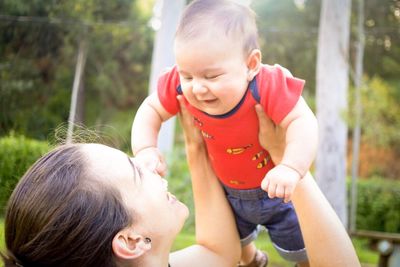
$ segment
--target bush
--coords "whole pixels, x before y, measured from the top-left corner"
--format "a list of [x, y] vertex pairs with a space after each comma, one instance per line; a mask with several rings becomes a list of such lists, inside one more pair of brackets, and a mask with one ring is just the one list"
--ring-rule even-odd
[[400, 181], [386, 180], [379, 178], [372, 178], [367, 180], [360, 180], [358, 183], [358, 195], [357, 218], [356, 223], [357, 229], [362, 230], [380, 231], [384, 232], [399, 233], [400, 229]]
[[26, 138], [23, 136], [16, 136], [12, 135], [0, 138], [0, 211], [3, 215], [7, 201], [13, 189], [18, 181], [31, 165], [41, 156], [45, 153], [50, 150], [50, 146], [46, 142], [38, 141]]

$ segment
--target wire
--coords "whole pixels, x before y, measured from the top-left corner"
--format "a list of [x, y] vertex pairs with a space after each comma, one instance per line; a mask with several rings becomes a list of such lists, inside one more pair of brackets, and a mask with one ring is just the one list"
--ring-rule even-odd
[[0, 20], [7, 21], [19, 22], [24, 23], [40, 23], [53, 24], [72, 25], [85, 26], [89, 27], [98, 26], [104, 26], [106, 25], [111, 26], [132, 27], [140, 25], [131, 21], [94, 21], [96, 22], [91, 21], [77, 20], [72, 19], [54, 18], [45, 17], [25, 16], [20, 16], [4, 15], [0, 14]]

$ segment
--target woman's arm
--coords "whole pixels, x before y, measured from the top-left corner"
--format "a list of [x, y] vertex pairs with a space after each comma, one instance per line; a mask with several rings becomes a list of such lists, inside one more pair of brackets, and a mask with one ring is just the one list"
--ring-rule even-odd
[[[329, 267], [333, 266], [354, 267], [360, 266], [354, 247], [346, 231], [338, 217], [318, 187], [310, 173], [307, 173], [298, 183], [293, 194], [292, 199], [299, 221], [309, 260], [311, 266], [320, 267]], [[275, 164], [279, 163], [282, 158], [285, 144], [285, 133], [279, 126], [275, 126], [271, 120], [267, 118], [261, 106], [257, 105], [256, 110], [259, 120], [259, 124], [260, 128], [259, 137], [261, 145], [268, 150]]]
[[341, 266], [342, 267], [354, 267], [361, 266], [352, 243], [346, 231], [338, 217], [329, 203], [320, 190], [310, 173], [307, 173], [298, 183], [292, 197], [292, 201], [298, 217], [310, 264], [310, 266], [327, 267]]
[[197, 244], [177, 252], [171, 253], [171, 267], [189, 266], [193, 267], [200, 266], [221, 266], [232, 267], [236, 265], [240, 258], [241, 251], [239, 238], [234, 219], [230, 206], [225, 197], [224, 192], [209, 162], [206, 149], [200, 133], [194, 125], [192, 116], [187, 111], [183, 104], [181, 99], [178, 97], [181, 107], [181, 114], [180, 119], [184, 131], [188, 163], [192, 178], [193, 195], [195, 206], [196, 236]]

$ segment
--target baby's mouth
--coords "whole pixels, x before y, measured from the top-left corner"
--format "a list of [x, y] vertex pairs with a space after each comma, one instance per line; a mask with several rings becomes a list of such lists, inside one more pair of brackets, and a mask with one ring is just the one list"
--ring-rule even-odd
[[210, 99], [208, 100], [203, 100], [203, 102], [207, 103], [205, 104], [210, 104], [215, 102], [218, 100], [216, 99]]

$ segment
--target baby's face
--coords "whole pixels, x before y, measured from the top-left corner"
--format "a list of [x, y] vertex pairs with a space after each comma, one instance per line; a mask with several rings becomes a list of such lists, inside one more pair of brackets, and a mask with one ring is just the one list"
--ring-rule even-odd
[[184, 95], [190, 104], [200, 110], [212, 115], [222, 115], [232, 110], [240, 101], [245, 93], [248, 86], [249, 78], [246, 58], [243, 52], [242, 44], [240, 41], [234, 42], [223, 36], [215, 38], [213, 34], [209, 34], [209, 36], [195, 38], [194, 40], [176, 40], [174, 48], [178, 70], [180, 77], [181, 87]]

